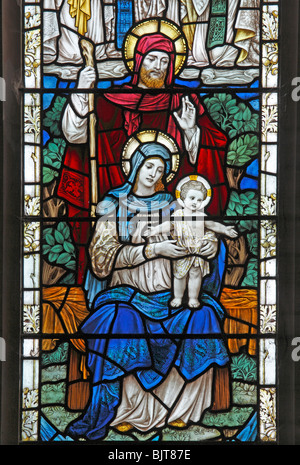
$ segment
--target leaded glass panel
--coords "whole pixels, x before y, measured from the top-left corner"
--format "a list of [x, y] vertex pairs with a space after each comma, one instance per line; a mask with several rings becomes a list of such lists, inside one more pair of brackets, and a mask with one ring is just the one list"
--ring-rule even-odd
[[23, 1], [23, 113], [22, 375], [21, 442], [106, 442], [110, 441], [200, 443], [277, 443], [277, 279], [279, 22], [281, 2], [257, 0], [154, 0], [86, 0]]

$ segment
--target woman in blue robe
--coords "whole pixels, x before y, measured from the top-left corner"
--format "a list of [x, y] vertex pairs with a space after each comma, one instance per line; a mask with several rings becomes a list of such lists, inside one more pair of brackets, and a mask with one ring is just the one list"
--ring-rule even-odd
[[205, 278], [201, 292], [202, 308], [191, 309], [184, 304], [179, 308], [170, 307], [172, 279], [172, 259], [184, 256], [186, 252], [167, 236], [161, 235], [145, 241], [144, 230], [150, 226], [171, 216], [176, 204], [171, 194], [164, 192], [163, 187], [171, 168], [171, 154], [164, 145], [156, 143], [143, 143], [134, 153], [131, 159], [131, 167], [127, 182], [122, 186], [109, 192], [96, 208], [99, 215], [89, 248], [91, 271], [88, 278], [89, 297], [95, 294], [90, 315], [82, 324], [81, 329], [87, 348], [87, 364], [91, 377], [91, 393], [89, 402], [81, 417], [68, 426], [67, 433], [74, 438], [83, 437], [90, 440], [104, 439], [109, 426], [124, 432], [134, 428], [142, 432], [165, 426], [184, 427], [188, 424], [199, 422], [204, 411], [212, 405], [213, 380], [215, 367], [225, 367], [229, 361], [228, 351], [222, 335], [221, 326], [224, 315], [223, 310], [217, 300], [220, 292], [225, 262], [225, 246], [209, 240], [203, 247], [201, 254], [211, 259], [211, 273]]

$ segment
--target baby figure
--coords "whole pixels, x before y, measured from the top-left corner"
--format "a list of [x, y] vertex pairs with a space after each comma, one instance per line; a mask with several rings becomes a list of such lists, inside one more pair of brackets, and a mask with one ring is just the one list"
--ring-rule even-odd
[[179, 183], [176, 190], [177, 201], [179, 208], [175, 210], [171, 221], [165, 221], [160, 225], [150, 228], [146, 235], [148, 236], [154, 236], [161, 233], [171, 235], [178, 245], [186, 249], [187, 255], [173, 261], [173, 297], [170, 303], [171, 307], [177, 307], [181, 306], [186, 288], [188, 293], [188, 304], [190, 308], [198, 308], [200, 305], [199, 298], [203, 277], [210, 273], [210, 265], [206, 258], [201, 257], [201, 249], [205, 241], [217, 241], [215, 233], [225, 235], [231, 238], [236, 238], [238, 235], [233, 226], [227, 226], [207, 219], [207, 215], [204, 212], [204, 208], [210, 200], [211, 196], [211, 190], [206, 180], [198, 176], [190, 176]]

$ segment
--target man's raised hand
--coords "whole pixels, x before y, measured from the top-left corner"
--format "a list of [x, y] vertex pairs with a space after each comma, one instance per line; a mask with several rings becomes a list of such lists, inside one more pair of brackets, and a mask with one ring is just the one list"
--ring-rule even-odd
[[182, 98], [182, 100], [181, 115], [179, 116], [178, 112], [174, 112], [174, 115], [181, 129], [185, 131], [195, 129], [196, 125], [196, 109], [194, 105], [190, 100], [188, 96], [186, 96]]

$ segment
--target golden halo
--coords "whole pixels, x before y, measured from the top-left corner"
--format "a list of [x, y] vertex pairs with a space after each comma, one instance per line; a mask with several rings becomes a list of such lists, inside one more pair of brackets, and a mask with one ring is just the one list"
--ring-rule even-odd
[[124, 42], [124, 58], [127, 66], [132, 73], [134, 70], [134, 59], [135, 49], [138, 41], [143, 35], [150, 34], [160, 33], [172, 40], [174, 42], [175, 50], [175, 60], [174, 69], [175, 75], [179, 73], [183, 66], [186, 60], [187, 43], [184, 35], [177, 25], [168, 20], [158, 19], [150, 19], [141, 22], [130, 30], [127, 35]]
[[128, 176], [131, 168], [130, 161], [133, 154], [140, 145], [145, 143], [154, 142], [159, 143], [163, 145], [168, 149], [171, 154], [172, 159], [171, 166], [171, 171], [167, 177], [166, 182], [168, 183], [172, 180], [176, 173], [179, 167], [180, 158], [178, 148], [176, 142], [169, 136], [159, 131], [153, 130], [146, 130], [142, 131], [131, 137], [125, 145], [122, 154], [122, 168], [125, 175]]
[[202, 208], [203, 208], [209, 204], [212, 198], [212, 190], [211, 186], [207, 180], [203, 177], [197, 174], [193, 174], [195, 175], [190, 175], [180, 180], [176, 187], [175, 194], [176, 199], [180, 199], [180, 193], [183, 186], [185, 184], [190, 181], [196, 181], [200, 182], [204, 185], [207, 190], [207, 195], [206, 199], [202, 202]]

